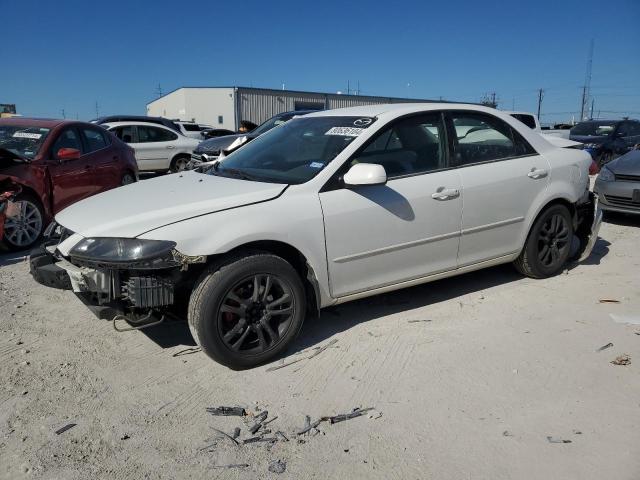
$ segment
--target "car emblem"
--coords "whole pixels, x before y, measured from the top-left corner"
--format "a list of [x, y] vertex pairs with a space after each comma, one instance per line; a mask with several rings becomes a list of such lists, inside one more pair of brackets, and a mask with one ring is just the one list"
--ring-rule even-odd
[[371, 124], [372, 123], [372, 119], [368, 118], [362, 118], [355, 120], [353, 123], [354, 126], [359, 127], [365, 127]]

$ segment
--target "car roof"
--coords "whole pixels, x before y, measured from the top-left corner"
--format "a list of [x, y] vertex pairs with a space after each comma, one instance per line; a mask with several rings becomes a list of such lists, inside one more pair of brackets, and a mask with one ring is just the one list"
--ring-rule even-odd
[[493, 108], [483, 106], [476, 104], [469, 104], [446, 102], [426, 102], [424, 103], [405, 103], [381, 104], [351, 107], [319, 111], [308, 114], [309, 117], [330, 116], [352, 116], [375, 117], [382, 115], [398, 116], [407, 114], [446, 109], [449, 110], [470, 110], [496, 114], [504, 113]]
[[0, 119], [0, 125], [12, 125], [29, 126], [45, 128], [53, 128], [59, 125], [65, 124], [80, 123], [87, 123], [85, 122], [79, 122], [74, 120], [54, 119], [33, 118], [25, 117], [13, 117], [9, 118], [4, 118]]
[[106, 122], [99, 125], [106, 126], [110, 128], [120, 126], [126, 126], [139, 125], [157, 127], [172, 131], [179, 133], [172, 129], [162, 124], [152, 122], [134, 121], [121, 121], [117, 122]]

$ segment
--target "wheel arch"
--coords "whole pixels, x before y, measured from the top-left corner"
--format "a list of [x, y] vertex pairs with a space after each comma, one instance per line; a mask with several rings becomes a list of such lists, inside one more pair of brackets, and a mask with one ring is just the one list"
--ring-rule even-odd
[[531, 217], [528, 223], [527, 228], [520, 243], [520, 251], [525, 248], [526, 242], [535, 223], [542, 214], [549, 208], [555, 205], [563, 205], [568, 209], [571, 216], [574, 229], [577, 227], [577, 209], [575, 203], [563, 196], [557, 196], [549, 199], [538, 208]]
[[185, 152], [178, 152], [171, 158], [170, 162], [169, 169], [173, 170], [175, 166], [175, 162], [180, 158], [185, 158], [189, 160], [191, 159], [191, 155], [189, 153]]
[[259, 251], [272, 254], [280, 257], [292, 265], [300, 277], [305, 287], [305, 291], [307, 299], [308, 310], [319, 314], [319, 312], [322, 302], [319, 283], [315, 272], [311, 264], [303, 253], [295, 247], [285, 242], [276, 240], [258, 240], [241, 244], [222, 254], [213, 255], [209, 257], [208, 263], [212, 263], [222, 257], [225, 257], [243, 251]]

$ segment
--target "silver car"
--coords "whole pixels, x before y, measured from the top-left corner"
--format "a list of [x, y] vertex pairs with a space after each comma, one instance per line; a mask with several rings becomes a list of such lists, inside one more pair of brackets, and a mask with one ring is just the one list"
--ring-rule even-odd
[[640, 214], [640, 150], [632, 150], [626, 154], [610, 162], [602, 168], [595, 182], [594, 191], [599, 195], [601, 210], [624, 213]]

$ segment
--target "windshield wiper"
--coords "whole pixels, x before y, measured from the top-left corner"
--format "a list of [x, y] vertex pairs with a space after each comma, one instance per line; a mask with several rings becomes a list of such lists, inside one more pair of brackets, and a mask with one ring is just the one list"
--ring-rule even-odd
[[214, 166], [214, 170], [219, 173], [225, 174], [225, 173], [230, 175], [233, 177], [245, 180], [252, 181], [260, 181], [253, 176], [241, 170], [233, 168], [227, 168], [219, 169], [217, 162]]

